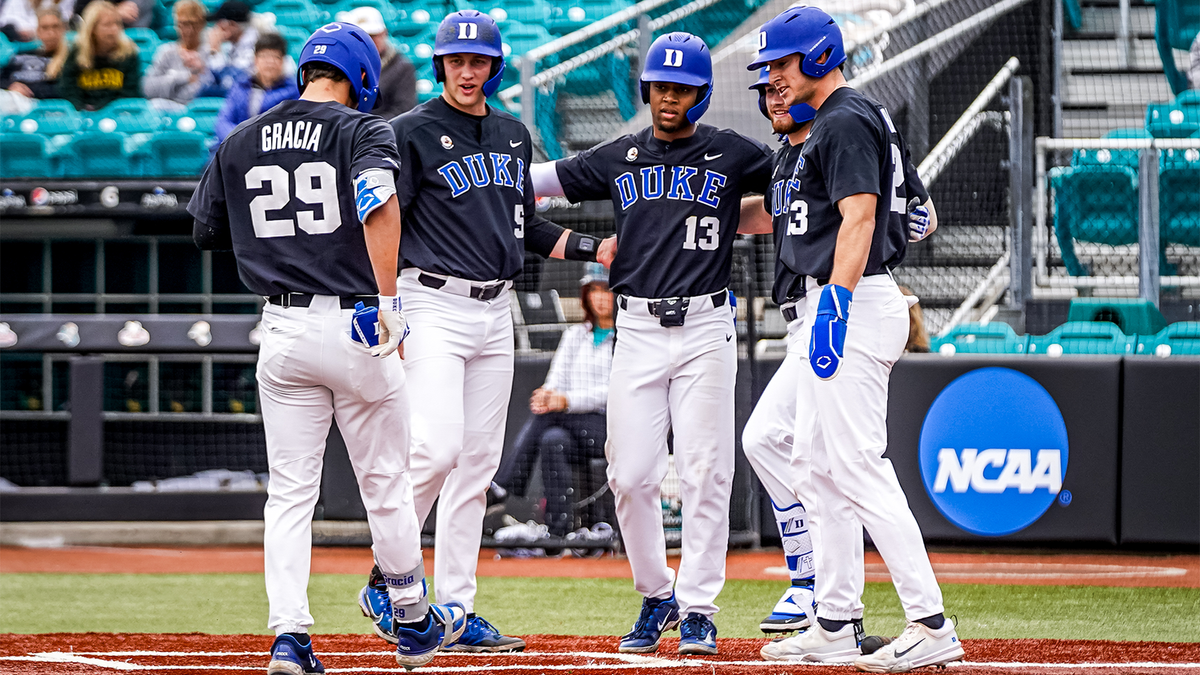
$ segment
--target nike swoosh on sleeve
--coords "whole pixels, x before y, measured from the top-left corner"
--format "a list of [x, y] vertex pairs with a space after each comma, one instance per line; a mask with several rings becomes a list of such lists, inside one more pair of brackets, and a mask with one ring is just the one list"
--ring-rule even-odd
[[707, 154], [704, 155], [704, 161], [710, 161], [714, 160], [723, 156], [723, 153], [719, 153], [711, 156]]
[[521, 145], [522, 145], [523, 141], [518, 141], [514, 142], [510, 140], [509, 143], [510, 143], [510, 147], [515, 148]]

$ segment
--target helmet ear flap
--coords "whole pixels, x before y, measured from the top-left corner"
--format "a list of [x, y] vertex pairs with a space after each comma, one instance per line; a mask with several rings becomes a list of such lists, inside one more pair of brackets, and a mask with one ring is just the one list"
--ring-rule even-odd
[[758, 103], [760, 112], [769, 120], [771, 119], [766, 103], [765, 91], [765, 87], [759, 89]]
[[443, 62], [441, 56], [436, 55], [431, 58], [435, 74], [435, 78], [436, 82], [440, 83], [445, 81], [445, 72]]
[[650, 100], [650, 84], [644, 81], [640, 81], [640, 87], [641, 99], [644, 104], [649, 104]]

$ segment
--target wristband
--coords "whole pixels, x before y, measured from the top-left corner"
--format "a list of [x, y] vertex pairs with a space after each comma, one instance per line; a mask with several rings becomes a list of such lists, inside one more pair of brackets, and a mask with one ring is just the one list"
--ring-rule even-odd
[[378, 300], [379, 304], [377, 308], [381, 311], [387, 311], [398, 312], [402, 311], [401, 299], [400, 296], [379, 295]]
[[597, 237], [582, 234], [572, 230], [568, 237], [563, 257], [567, 260], [574, 260], [595, 262], [600, 241]]

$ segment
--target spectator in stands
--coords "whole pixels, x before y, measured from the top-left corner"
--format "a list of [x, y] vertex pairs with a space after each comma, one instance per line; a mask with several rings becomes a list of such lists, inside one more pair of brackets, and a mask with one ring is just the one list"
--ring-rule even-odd
[[911, 298], [909, 308], [910, 329], [905, 351], [912, 353], [925, 353], [930, 352], [930, 341], [923, 317], [923, 311], [919, 304], [919, 301], [911, 290], [903, 286], [898, 287], [906, 299]]
[[119, 98], [140, 97], [140, 66], [137, 47], [125, 34], [121, 18], [116, 6], [106, 0], [93, 0], [86, 9], [76, 42], [69, 53], [59, 80], [59, 94], [81, 110], [96, 110]]
[[75, 0], [0, 0], [0, 31], [13, 42], [27, 42], [38, 39], [39, 14], [40, 10], [55, 10], [64, 24], [70, 19], [73, 13]]
[[416, 93], [416, 73], [414, 65], [404, 56], [399, 54], [391, 42], [388, 31], [380, 11], [373, 7], [359, 7], [347, 12], [338, 13], [337, 20], [353, 24], [359, 26], [371, 36], [380, 54], [382, 66], [379, 88], [379, 95], [372, 113], [388, 120], [415, 107], [417, 102]]
[[300, 98], [296, 80], [285, 75], [285, 61], [287, 53], [287, 44], [283, 37], [274, 33], [268, 33], [259, 38], [255, 46], [254, 74], [239, 81], [229, 93], [217, 119], [215, 130], [218, 140], [222, 140], [239, 124], [272, 108], [280, 102]]
[[[154, 23], [156, 8], [156, 0], [124, 0], [116, 3], [116, 7], [125, 28], [131, 28], [135, 27], [150, 28]], [[75, 0], [74, 12], [81, 17], [86, 11], [86, 7], [94, 0]]]
[[1191, 46], [1190, 51], [1190, 58], [1189, 77], [1192, 89], [1200, 89], [1200, 33], [1198, 33]]
[[37, 37], [42, 46], [33, 51], [15, 55], [0, 72], [0, 87], [30, 98], [46, 99], [58, 97], [58, 79], [68, 55], [69, 49], [65, 39], [66, 26], [60, 12], [55, 7], [38, 10]]
[[587, 464], [589, 459], [603, 457], [606, 434], [606, 406], [614, 345], [613, 295], [608, 285], [607, 271], [597, 263], [591, 263], [583, 280], [580, 298], [585, 322], [566, 328], [553, 358], [545, 383], [531, 394], [530, 405], [532, 415], [517, 437], [514, 448], [497, 473], [496, 482], [505, 490], [522, 494], [526, 491], [533, 461], [539, 454], [546, 497], [545, 521], [551, 536], [564, 536], [573, 529], [572, 496], [572, 465]]
[[255, 47], [259, 38], [259, 31], [253, 24], [249, 5], [241, 0], [227, 0], [214, 12], [208, 16], [208, 21], [214, 25], [208, 30], [205, 57], [215, 82], [201, 91], [200, 96], [225, 96], [239, 81], [253, 72], [256, 55]]
[[153, 63], [143, 77], [143, 93], [148, 98], [168, 99], [183, 104], [190, 102], [202, 88], [213, 83], [213, 77], [206, 61], [200, 50], [202, 33], [206, 24], [206, 12], [204, 6], [195, 0], [179, 0], [173, 7], [174, 22], [178, 36], [178, 41], [162, 44], [154, 55]]

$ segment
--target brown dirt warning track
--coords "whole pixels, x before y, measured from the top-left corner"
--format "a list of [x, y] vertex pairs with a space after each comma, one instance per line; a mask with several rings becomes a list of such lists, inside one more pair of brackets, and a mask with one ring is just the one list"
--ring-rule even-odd
[[[270, 638], [257, 635], [141, 634], [72, 634], [0, 635], [0, 674], [93, 675], [127, 672], [228, 673], [265, 671]], [[629, 673], [752, 675], [850, 673], [853, 668], [763, 661], [759, 655], [764, 639], [720, 639], [721, 654], [711, 657], [681, 657], [676, 654], [678, 638], [665, 638], [657, 655], [615, 654], [616, 640], [611, 637], [527, 635], [528, 650], [519, 654], [442, 654], [416, 673], [468, 673], [472, 675], [547, 673], [622, 675]], [[1122, 555], [932, 552], [931, 559], [942, 583], [1200, 587], [1200, 555]], [[1200, 643], [1172, 643], [1042, 640], [966, 640], [967, 660], [954, 664], [945, 672], [958, 674], [1059, 675], [1082, 673], [1133, 675], [1200, 674]], [[74, 547], [54, 549], [4, 547], [0, 549], [0, 572], [175, 573], [262, 572], [263, 560], [261, 547], [191, 548]], [[500, 559], [487, 550], [481, 552], [479, 576], [532, 576], [592, 578], [629, 578], [628, 561], [610, 556], [599, 559]], [[328, 673], [405, 673], [395, 662], [388, 645], [369, 635], [318, 635], [314, 642]], [[779, 551], [732, 552], [728, 556], [728, 577], [744, 579], [786, 579]], [[314, 548], [312, 572], [364, 574], [372, 564], [370, 549]], [[890, 581], [880, 557], [868, 552], [866, 567], [868, 581]]]

